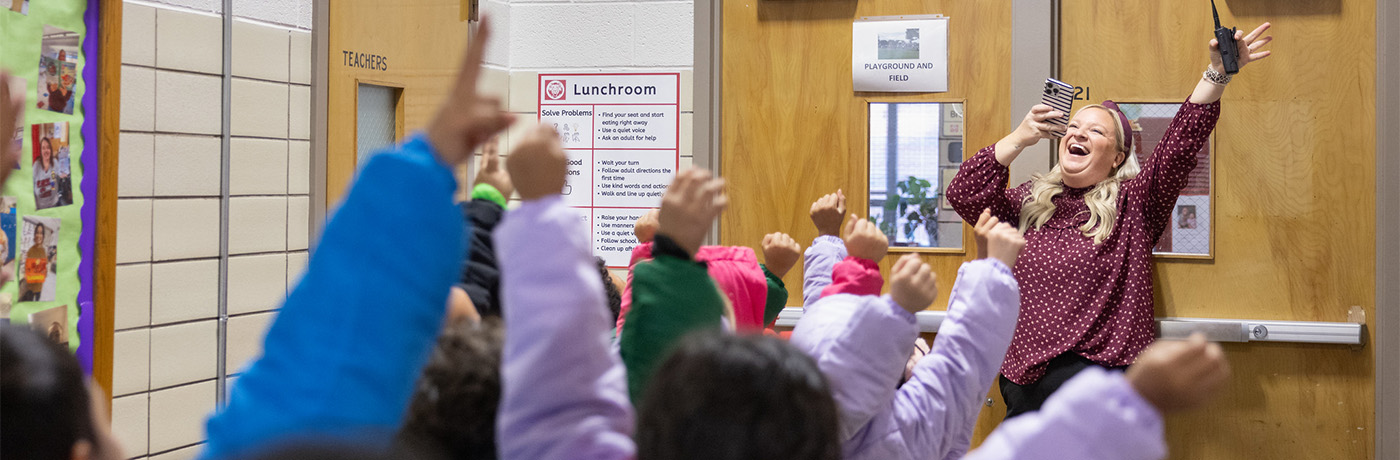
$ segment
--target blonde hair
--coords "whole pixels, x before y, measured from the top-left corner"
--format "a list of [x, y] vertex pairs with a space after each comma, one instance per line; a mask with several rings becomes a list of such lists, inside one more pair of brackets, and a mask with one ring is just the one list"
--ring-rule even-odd
[[[1135, 129], [1134, 126], [1123, 126], [1115, 111], [1098, 103], [1082, 107], [1078, 113], [1091, 108], [1101, 109], [1109, 112], [1116, 128], [1115, 135], [1118, 151], [1126, 157], [1110, 174], [1108, 178], [1094, 185], [1083, 197], [1090, 215], [1088, 221], [1079, 228], [1085, 236], [1093, 239], [1095, 244], [1101, 243], [1111, 235], [1118, 212], [1117, 207], [1119, 188], [1122, 182], [1133, 178], [1141, 171], [1135, 155], [1127, 150], [1126, 143], [1130, 134], [1125, 129]], [[1020, 217], [1020, 228], [1023, 233], [1033, 228], [1037, 230], [1054, 215], [1056, 207], [1052, 200], [1064, 190], [1062, 170], [1058, 164], [1049, 173], [1033, 175], [1029, 193], [1023, 202]]]

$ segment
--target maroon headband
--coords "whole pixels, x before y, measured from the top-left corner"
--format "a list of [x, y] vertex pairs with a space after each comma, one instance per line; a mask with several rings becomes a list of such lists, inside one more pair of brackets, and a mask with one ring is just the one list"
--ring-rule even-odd
[[1124, 140], [1126, 151], [1128, 154], [1132, 154], [1132, 145], [1133, 139], [1131, 131], [1132, 127], [1127, 116], [1116, 103], [1110, 100], [1105, 100], [1101, 105], [1111, 109], [1117, 115], [1122, 127], [1122, 132], [1120, 133]]

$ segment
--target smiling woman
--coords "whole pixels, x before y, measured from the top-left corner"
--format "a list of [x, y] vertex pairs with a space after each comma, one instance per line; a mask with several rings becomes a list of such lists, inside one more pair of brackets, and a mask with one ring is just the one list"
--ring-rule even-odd
[[[1058, 166], [1017, 187], [1006, 189], [1010, 164], [1025, 148], [1056, 135], [1059, 127], [1049, 121], [1065, 115], [1047, 105], [1034, 106], [1017, 129], [965, 162], [947, 190], [949, 200], [962, 219], [973, 224], [985, 210], [1001, 221], [1018, 222], [1028, 244], [1013, 271], [1020, 286], [1021, 309], [1013, 340], [1002, 365], [1001, 389], [1010, 417], [1036, 410], [1063, 383], [1087, 367], [1125, 368], [1155, 337], [1151, 255], [1169, 220], [1176, 201], [1220, 115], [1219, 99], [1229, 78], [1223, 71], [1216, 40], [1210, 41], [1211, 62], [1187, 102], [1183, 103], [1150, 157], [1139, 167], [1132, 152], [1131, 126], [1127, 116], [1111, 101], [1084, 107], [1069, 121], [1058, 149]], [[1266, 22], [1248, 35], [1236, 34], [1241, 66], [1270, 54], [1259, 49], [1273, 38], [1261, 36], [1270, 26]]]

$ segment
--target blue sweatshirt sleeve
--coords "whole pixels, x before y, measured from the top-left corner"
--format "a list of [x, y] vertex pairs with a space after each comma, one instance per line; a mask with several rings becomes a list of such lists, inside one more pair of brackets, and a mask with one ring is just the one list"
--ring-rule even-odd
[[245, 455], [282, 443], [304, 439], [349, 440], [372, 447], [389, 445], [410, 400], [413, 386], [443, 322], [448, 291], [460, 275], [465, 224], [452, 200], [456, 184], [450, 168], [438, 160], [433, 147], [420, 134], [393, 151], [374, 156], [364, 167], [343, 203], [330, 220], [299, 284], [293, 289], [265, 337], [264, 353], [247, 368], [230, 393], [228, 405], [207, 421], [208, 445], [201, 458], [226, 458]]

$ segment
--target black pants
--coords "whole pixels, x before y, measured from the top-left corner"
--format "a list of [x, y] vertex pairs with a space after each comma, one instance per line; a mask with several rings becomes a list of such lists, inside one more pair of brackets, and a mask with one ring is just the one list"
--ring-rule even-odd
[[1127, 367], [1117, 367], [1107, 368], [1077, 354], [1072, 352], [1066, 352], [1050, 360], [1045, 375], [1035, 382], [1025, 385], [1016, 384], [1003, 376], [999, 376], [1001, 393], [1007, 406], [1006, 419], [1028, 412], [1038, 411], [1047, 399], [1067, 381], [1081, 371], [1091, 366], [1121, 371]]

